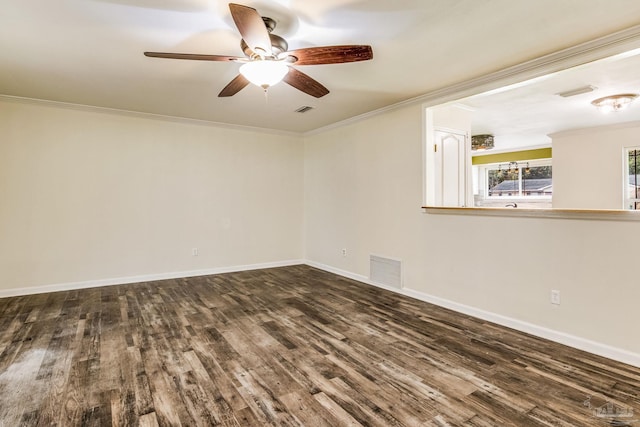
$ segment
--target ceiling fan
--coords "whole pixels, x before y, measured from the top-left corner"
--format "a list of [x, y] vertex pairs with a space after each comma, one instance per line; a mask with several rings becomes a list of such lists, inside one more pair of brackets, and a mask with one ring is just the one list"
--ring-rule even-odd
[[263, 87], [265, 91], [271, 86], [282, 81], [307, 94], [319, 98], [329, 93], [328, 89], [306, 74], [297, 70], [289, 65], [309, 65], [332, 64], [369, 60], [373, 58], [372, 47], [367, 45], [342, 45], [306, 48], [288, 51], [288, 44], [285, 39], [272, 33], [277, 23], [272, 19], [260, 16], [256, 9], [242, 5], [230, 3], [229, 6], [232, 17], [242, 37], [241, 47], [247, 57], [240, 57], [219, 55], [149, 52], [143, 52], [146, 57], [211, 61], [234, 62], [242, 63], [239, 74], [219, 93], [218, 97], [228, 97], [236, 94], [250, 83]]

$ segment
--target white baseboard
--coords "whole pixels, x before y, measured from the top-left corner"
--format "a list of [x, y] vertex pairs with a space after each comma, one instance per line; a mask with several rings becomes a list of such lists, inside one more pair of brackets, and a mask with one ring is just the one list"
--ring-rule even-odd
[[504, 326], [542, 338], [578, 349], [637, 367], [640, 367], [640, 355], [632, 352], [562, 332], [557, 331], [519, 320], [462, 304], [407, 288], [400, 289], [389, 287], [372, 282], [367, 277], [316, 262], [306, 260], [304, 264], [332, 273], [387, 290], [407, 296], [461, 313]]
[[92, 280], [76, 282], [54, 284], [32, 287], [28, 287], [8, 289], [0, 289], [0, 298], [63, 291], [73, 290], [106, 286], [136, 283], [190, 277], [236, 272], [304, 264], [304, 260], [288, 260], [283, 261], [225, 267], [197, 270], [172, 272], [122, 277]]
[[345, 270], [340, 269], [327, 265], [308, 260], [305, 260], [303, 263], [309, 266], [345, 277], [368, 284], [387, 289], [391, 290], [391, 288], [388, 288], [382, 285], [376, 284], [370, 281], [368, 277], [361, 275], [356, 274]]

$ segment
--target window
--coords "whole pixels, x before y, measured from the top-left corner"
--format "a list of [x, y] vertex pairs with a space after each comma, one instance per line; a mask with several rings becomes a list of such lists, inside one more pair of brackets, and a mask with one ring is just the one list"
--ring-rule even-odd
[[475, 197], [475, 205], [486, 207], [503, 207], [507, 204], [517, 202], [519, 207], [537, 208], [550, 207], [553, 189], [552, 180], [552, 170], [551, 159], [538, 159], [526, 161], [515, 161], [503, 163], [497, 163], [474, 166], [474, 181]]
[[626, 178], [623, 185], [626, 186], [625, 197], [625, 208], [632, 210], [640, 210], [640, 183], [639, 179], [640, 173], [640, 147], [627, 148], [625, 157], [627, 161], [628, 166], [626, 169]]

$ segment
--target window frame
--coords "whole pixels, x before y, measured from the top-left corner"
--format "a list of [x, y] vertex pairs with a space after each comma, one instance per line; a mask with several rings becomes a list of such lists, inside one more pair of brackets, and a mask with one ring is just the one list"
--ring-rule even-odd
[[[494, 163], [477, 165], [482, 173], [484, 174], [484, 184], [483, 188], [484, 194], [483, 198], [490, 201], [506, 200], [515, 201], [540, 200], [552, 200], [552, 195], [533, 195], [527, 196], [522, 194], [522, 173], [518, 173], [518, 195], [506, 196], [489, 196], [489, 171], [496, 170], [501, 166], [502, 166], [503, 171], [508, 163], [502, 162], [500, 163]], [[522, 160], [515, 161], [518, 165], [520, 170], [524, 164], [530, 167], [550, 166], [553, 169], [552, 158], [543, 158], [545, 159]]]
[[[630, 187], [629, 189], [630, 183], [629, 158], [632, 151], [637, 151], [636, 158], [637, 166], [640, 166], [640, 145], [638, 146], [624, 147], [623, 165], [624, 175], [622, 184], [624, 205], [623, 206], [624, 210], [636, 211], [640, 210], [640, 190], [636, 190], [636, 197], [629, 197]], [[636, 175], [635, 185], [638, 186], [638, 182], [637, 178], [640, 174], [636, 168]]]

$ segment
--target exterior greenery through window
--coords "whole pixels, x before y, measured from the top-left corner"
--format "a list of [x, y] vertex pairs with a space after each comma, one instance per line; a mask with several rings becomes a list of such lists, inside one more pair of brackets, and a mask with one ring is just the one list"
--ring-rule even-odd
[[553, 188], [552, 177], [552, 162], [551, 158], [511, 161], [483, 164], [473, 166], [474, 192], [474, 205], [480, 207], [496, 207], [515, 206], [525, 208], [551, 208]]
[[500, 197], [505, 196], [520, 197], [543, 196], [551, 197], [552, 193], [552, 168], [550, 165], [546, 166], [531, 166], [526, 162], [512, 162], [505, 168], [501, 164], [496, 168], [487, 168], [487, 193], [489, 197]]

